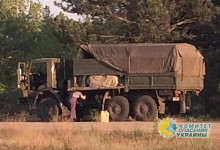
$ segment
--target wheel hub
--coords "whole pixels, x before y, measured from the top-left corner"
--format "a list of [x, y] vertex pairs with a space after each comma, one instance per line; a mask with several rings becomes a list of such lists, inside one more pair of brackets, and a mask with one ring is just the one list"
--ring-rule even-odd
[[141, 113], [146, 114], [149, 112], [149, 108], [146, 104], [142, 104], [140, 108]]
[[113, 112], [116, 114], [119, 114], [121, 111], [121, 107], [120, 106], [116, 104], [113, 108]]

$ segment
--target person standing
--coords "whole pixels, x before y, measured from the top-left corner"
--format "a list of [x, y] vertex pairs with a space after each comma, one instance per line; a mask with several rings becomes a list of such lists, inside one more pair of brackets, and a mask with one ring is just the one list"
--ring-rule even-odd
[[70, 119], [70, 120], [74, 122], [77, 121], [76, 112], [76, 102], [78, 98], [80, 98], [84, 100], [86, 100], [86, 95], [83, 95], [81, 92], [77, 91], [78, 92], [73, 92], [70, 97], [71, 110]]

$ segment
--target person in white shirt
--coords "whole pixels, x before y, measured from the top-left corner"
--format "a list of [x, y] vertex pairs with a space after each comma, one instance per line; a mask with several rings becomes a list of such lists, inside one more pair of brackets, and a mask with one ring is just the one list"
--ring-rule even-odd
[[70, 120], [74, 122], [77, 121], [76, 112], [76, 102], [78, 98], [80, 98], [84, 100], [86, 100], [86, 95], [83, 95], [81, 92], [77, 91], [78, 92], [73, 92], [70, 97], [71, 111], [70, 116]]

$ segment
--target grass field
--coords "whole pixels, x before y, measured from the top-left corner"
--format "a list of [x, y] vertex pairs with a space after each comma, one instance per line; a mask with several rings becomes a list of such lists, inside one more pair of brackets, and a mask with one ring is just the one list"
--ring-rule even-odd
[[185, 139], [175, 138], [167, 139], [162, 137], [155, 132], [149, 132], [149, 133], [139, 130], [131, 132], [116, 131], [110, 132], [102, 132], [93, 130], [85, 132], [81, 131], [74, 131], [74, 129], [71, 125], [71, 123], [63, 122], [57, 126], [53, 125], [57, 123], [52, 123], [48, 126], [44, 128], [40, 127], [38, 128], [34, 127], [29, 124], [22, 123], [14, 125], [12, 124], [9, 126], [4, 126], [4, 122], [0, 124], [1, 127], [0, 132], [0, 149], [3, 150], [9, 149], [24, 150], [32, 149], [41, 150], [61, 150], [65, 149], [66, 150], [70, 149], [77, 150], [146, 150], [177, 150], [181, 149], [190, 150], [216, 150], [220, 149], [220, 138], [216, 135], [211, 135], [209, 139], [191, 139], [189, 138]]

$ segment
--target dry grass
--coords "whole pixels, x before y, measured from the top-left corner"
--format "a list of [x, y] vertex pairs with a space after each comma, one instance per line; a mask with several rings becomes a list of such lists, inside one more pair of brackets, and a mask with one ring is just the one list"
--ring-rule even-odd
[[6, 126], [4, 126], [4, 122], [0, 124], [0, 145], [1, 149], [26, 149], [24, 150], [32, 149], [36, 149], [45, 150], [43, 149], [56, 150], [70, 149], [75, 150], [100, 150], [104, 149], [113, 150], [140, 150], [144, 149], [153, 150], [175, 150], [179, 149], [194, 150], [203, 150], [210, 149], [215, 150], [220, 149], [220, 138], [216, 136], [212, 136], [208, 139], [180, 139], [176, 138], [168, 139], [162, 137], [156, 133], [147, 133], [142, 131], [126, 132], [121, 131], [107, 132], [101, 132], [92, 130], [87, 132], [78, 131], [74, 131], [74, 128], [71, 123], [65, 122], [61, 123], [51, 123], [47, 126], [43, 125], [43, 123], [37, 123], [40, 124], [34, 127], [27, 123], [10, 123]]
[[15, 113], [11, 114], [7, 113], [4, 114], [0, 112], [0, 121], [9, 122], [38, 122], [41, 120], [35, 115], [37, 114], [31, 114], [27, 111], [22, 111], [18, 113]]

